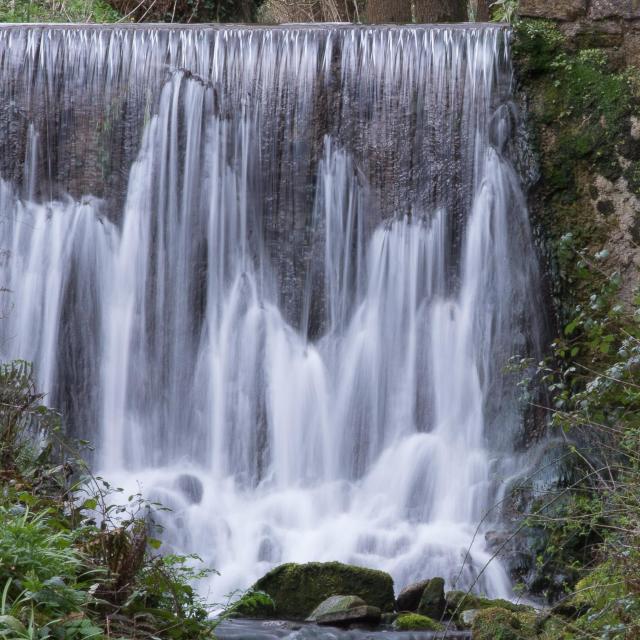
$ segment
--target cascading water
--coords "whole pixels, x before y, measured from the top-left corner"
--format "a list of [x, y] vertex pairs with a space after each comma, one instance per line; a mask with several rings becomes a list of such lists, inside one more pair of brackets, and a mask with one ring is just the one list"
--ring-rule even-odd
[[[390, 571], [398, 586], [437, 574], [460, 587], [470, 585], [491, 556], [474, 529], [491, 505], [524, 425], [512, 381], [503, 369], [510, 354], [534, 351], [537, 337], [536, 272], [525, 203], [510, 157], [516, 116], [512, 103], [508, 29], [496, 26], [374, 28], [300, 25], [283, 28], [141, 27], [8, 27], [0, 29], [0, 241], [6, 318], [0, 323], [2, 357], [31, 359], [50, 403], [63, 410], [74, 432], [97, 442], [96, 466], [122, 486], [136, 486], [174, 509], [166, 519], [166, 546], [198, 553], [222, 574], [212, 581], [213, 597], [250, 584], [271, 566], [285, 561], [340, 560]], [[493, 595], [509, 596], [509, 581], [499, 562], [485, 569], [476, 587]]]

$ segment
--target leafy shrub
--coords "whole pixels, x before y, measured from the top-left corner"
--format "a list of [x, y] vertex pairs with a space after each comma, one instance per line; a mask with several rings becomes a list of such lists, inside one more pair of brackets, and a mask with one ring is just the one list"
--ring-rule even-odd
[[14, 0], [10, 2], [0, 2], [0, 22], [96, 22], [100, 23], [117, 21], [121, 16], [104, 0]]
[[209, 619], [211, 608], [197, 596], [192, 585], [212, 571], [195, 568], [200, 559], [194, 556], [159, 556], [156, 551], [161, 541], [148, 536], [153, 527], [153, 512], [162, 505], [147, 502], [141, 495], [133, 495], [122, 501], [121, 490], [112, 487], [106, 480], [93, 476], [78, 451], [85, 443], [74, 443], [63, 435], [61, 416], [40, 404], [42, 396], [36, 392], [30, 365], [22, 362], [0, 365], [0, 457], [3, 465], [0, 474], [0, 586], [3, 590], [0, 612], [0, 638], [25, 638], [43, 640], [79, 640], [104, 637], [108, 632], [111, 637], [193, 639], [212, 637], [214, 625]]
[[511, 24], [516, 18], [519, 4], [518, 0], [496, 0], [489, 5], [492, 9], [492, 17], [495, 22], [503, 22]]

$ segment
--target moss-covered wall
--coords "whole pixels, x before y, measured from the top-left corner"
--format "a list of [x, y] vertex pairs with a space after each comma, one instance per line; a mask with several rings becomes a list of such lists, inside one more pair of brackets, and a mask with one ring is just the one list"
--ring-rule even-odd
[[611, 57], [619, 64], [633, 65], [640, 57], [640, 2], [636, 0], [520, 0], [519, 12], [522, 17], [547, 19], [555, 21], [559, 29], [572, 45], [579, 48], [598, 46], [610, 49]]
[[[576, 46], [576, 41], [564, 34], [562, 25], [551, 21], [524, 19], [517, 24], [514, 46], [516, 66], [534, 150], [540, 166], [540, 178], [531, 190], [530, 199], [533, 219], [543, 230], [546, 257], [556, 304], [561, 320], [568, 319], [577, 304], [585, 303], [593, 293], [594, 282], [585, 276], [585, 261], [602, 261], [601, 276], [618, 273], [620, 280], [620, 301], [630, 305], [640, 278], [640, 74], [633, 66], [621, 65], [617, 53], [608, 47]], [[600, 270], [590, 269], [597, 279]]]
[[[543, 637], [551, 639], [592, 637], [623, 640], [640, 638], [640, 562], [636, 534], [640, 529], [640, 510], [636, 498], [640, 491], [640, 338], [640, 73], [640, 61], [629, 55], [627, 38], [639, 25], [634, 13], [640, 2], [585, 0], [521, 0], [521, 13], [554, 19], [521, 18], [515, 27], [513, 48], [519, 89], [540, 174], [528, 194], [532, 217], [539, 234], [559, 322], [555, 339], [531, 383], [548, 391], [549, 434], [555, 438], [550, 444], [562, 448], [540, 458], [541, 470], [554, 467], [549, 458], [562, 462], [563, 474], [556, 474], [540, 492], [532, 483], [523, 486], [527, 498], [517, 503], [518, 493], [513, 491], [515, 523], [522, 523], [522, 511], [530, 514], [516, 541], [521, 565], [518, 577], [529, 592], [553, 601], [566, 599], [550, 618]], [[595, 578], [599, 580], [594, 601], [586, 606], [570, 594]], [[623, 38], [582, 38], [589, 29], [601, 35], [620, 28]]]

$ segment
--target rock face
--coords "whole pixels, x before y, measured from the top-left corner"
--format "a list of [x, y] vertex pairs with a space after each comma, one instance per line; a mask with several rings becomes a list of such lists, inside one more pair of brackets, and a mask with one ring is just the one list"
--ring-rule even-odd
[[275, 616], [286, 619], [299, 620], [307, 618], [319, 605], [332, 596], [343, 594], [351, 594], [360, 598], [371, 607], [376, 607], [382, 612], [393, 612], [395, 602], [392, 577], [385, 572], [348, 565], [336, 562], [322, 563], [315, 562], [306, 564], [288, 563], [275, 568], [256, 582], [252, 590], [266, 592], [275, 603]]
[[[519, 14], [524, 17], [534, 17], [568, 21], [574, 20], [587, 14], [587, 4], [586, 0], [521, 0], [519, 7]], [[619, 0], [612, 0], [617, 2]]]
[[413, 612], [417, 611], [422, 595], [430, 580], [425, 580], [409, 585], [403, 589], [398, 596], [396, 605], [397, 611], [402, 611]]
[[640, 18], [640, 4], [635, 0], [592, 0], [589, 12], [589, 17], [593, 19], [621, 18], [626, 19]]
[[640, 2], [636, 0], [520, 0], [518, 14], [525, 18], [540, 18], [557, 22], [562, 33], [570, 39], [576, 49], [606, 49], [611, 55], [610, 60], [617, 66], [637, 66], [640, 54]]
[[377, 607], [368, 606], [365, 601], [357, 596], [343, 596], [337, 595], [329, 598], [322, 602], [312, 613], [306, 621], [309, 622], [314, 622], [319, 625], [348, 626], [353, 624], [378, 625], [381, 619], [381, 610]]
[[422, 595], [418, 607], [418, 613], [422, 615], [436, 620], [440, 620], [445, 612], [446, 604], [444, 589], [444, 578], [433, 578], [427, 582]]

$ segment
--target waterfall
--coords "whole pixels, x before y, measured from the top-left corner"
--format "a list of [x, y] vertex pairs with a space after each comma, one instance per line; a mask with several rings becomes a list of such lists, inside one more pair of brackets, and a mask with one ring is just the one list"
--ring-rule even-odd
[[214, 597], [248, 586], [273, 565], [286, 561], [339, 560], [390, 571], [398, 586], [440, 574], [450, 586], [475, 588], [496, 596], [510, 595], [509, 576], [486, 547], [484, 537], [499, 514], [484, 518], [509, 470], [525, 425], [514, 382], [504, 368], [511, 354], [535, 353], [540, 332], [537, 273], [527, 211], [514, 161], [518, 116], [513, 101], [508, 29], [498, 26], [371, 27], [294, 25], [286, 27], [7, 26], [0, 29], [0, 239], [4, 318], [0, 324], [2, 357], [32, 360], [48, 403], [64, 411], [71, 432], [96, 443], [95, 466], [115, 484], [143, 492], [174, 510], [163, 516], [165, 549], [196, 553], [222, 574], [210, 583]]

